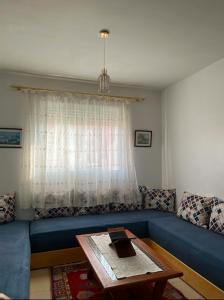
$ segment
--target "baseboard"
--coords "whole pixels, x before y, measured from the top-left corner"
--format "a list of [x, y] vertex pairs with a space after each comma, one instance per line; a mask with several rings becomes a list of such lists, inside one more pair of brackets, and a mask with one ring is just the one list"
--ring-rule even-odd
[[183, 280], [200, 294], [207, 299], [224, 299], [224, 291], [219, 288], [205, 278], [185, 264], [178, 259], [166, 250], [153, 241], [149, 239], [143, 239], [146, 243], [166, 260], [176, 269], [184, 274], [182, 278]]
[[[224, 291], [219, 288], [203, 277], [198, 273], [189, 267], [156, 243], [149, 239], [144, 239], [144, 241], [158, 253], [177, 270], [183, 272], [183, 276], [182, 279], [204, 297], [207, 299], [224, 299]], [[81, 248], [76, 246], [75, 248], [71, 248], [59, 250], [50, 251], [46, 252], [34, 253], [31, 256], [31, 269], [37, 269], [50, 267], [63, 264], [85, 260], [86, 258]]]

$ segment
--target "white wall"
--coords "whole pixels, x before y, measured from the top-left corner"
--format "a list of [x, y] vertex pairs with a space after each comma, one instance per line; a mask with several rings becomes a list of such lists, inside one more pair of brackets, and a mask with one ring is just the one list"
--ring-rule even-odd
[[215, 195], [224, 198], [224, 60], [221, 60], [216, 63], [211, 65], [190, 77], [178, 83], [167, 88], [162, 94], [163, 126], [163, 186], [176, 187], [179, 200], [184, 190], [197, 193]]
[[[138, 183], [148, 185], [154, 187], [161, 187], [161, 104], [160, 93], [155, 91], [139, 88], [120, 86], [114, 86], [111, 93], [117, 95], [134, 96], [145, 97], [145, 101], [141, 103], [134, 102], [132, 105], [132, 119], [133, 133], [135, 129], [147, 129], [152, 130], [153, 134], [152, 148], [134, 148], [134, 153]], [[9, 85], [17, 85], [37, 87], [64, 89], [82, 91], [96, 91], [98, 87], [94, 84], [86, 83], [69, 80], [55, 79], [37, 76], [33, 76], [9, 72], [0, 72], [0, 127], [15, 127], [22, 128], [24, 119], [23, 112], [24, 105], [23, 100], [23, 96], [18, 92], [11, 89]], [[6, 149], [0, 148], [0, 194], [6, 192], [18, 190], [19, 164], [20, 156], [22, 149]]]

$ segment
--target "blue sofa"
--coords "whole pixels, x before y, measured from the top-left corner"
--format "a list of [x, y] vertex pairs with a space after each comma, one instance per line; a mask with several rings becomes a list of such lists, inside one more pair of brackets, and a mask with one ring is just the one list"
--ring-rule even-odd
[[28, 299], [29, 283], [30, 244], [32, 253], [75, 247], [78, 245], [75, 239], [75, 235], [84, 233], [105, 231], [108, 227], [119, 226], [124, 226], [141, 238], [148, 237], [156, 242], [193, 269], [222, 289], [224, 289], [224, 257], [223, 253], [224, 245], [224, 237], [220, 234], [215, 233], [182, 220], [172, 213], [153, 210], [143, 210], [139, 211], [134, 211], [96, 215], [88, 215], [76, 217], [70, 217], [38, 220], [30, 223], [30, 233], [28, 222], [18, 221], [0, 226], [0, 290], [14, 299]]
[[30, 250], [29, 227], [29, 222], [23, 221], [15, 221], [8, 224], [0, 225], [0, 292], [4, 293], [13, 299], [29, 299], [29, 288], [30, 266]]
[[224, 290], [224, 257], [223, 253], [224, 247], [224, 237], [220, 234], [208, 230], [190, 223], [177, 217], [174, 213], [152, 210], [142, 210], [140, 211], [135, 211], [119, 213], [113, 213], [101, 215], [88, 215], [77, 217], [60, 218], [48, 219], [44, 219], [32, 222], [30, 228], [30, 235], [32, 252], [40, 252], [79, 246], [74, 238], [76, 234], [84, 234], [84, 233], [105, 231], [108, 227], [117, 226], [123, 226], [130, 230], [140, 238], [149, 238], [153, 240], [179, 259], [213, 283]]
[[172, 216], [172, 214], [168, 212], [164, 212], [153, 210], [142, 210], [140, 211], [135, 211], [121, 212], [98, 215], [85, 215], [77, 217], [56, 218], [33, 221], [30, 226], [30, 230], [31, 248], [33, 253], [37, 252], [48, 251], [73, 247], [78, 246], [77, 242], [75, 240], [75, 234], [83, 234], [93, 232], [99, 232], [107, 230], [108, 227], [116, 227], [123, 226], [125, 227], [141, 238], [148, 237], [148, 220], [156, 218], [163, 218], [168, 216]]
[[148, 221], [149, 237], [172, 254], [194, 270], [222, 289], [224, 289], [224, 236], [220, 234], [192, 224], [173, 215], [173, 216], [165, 218], [152, 219]]

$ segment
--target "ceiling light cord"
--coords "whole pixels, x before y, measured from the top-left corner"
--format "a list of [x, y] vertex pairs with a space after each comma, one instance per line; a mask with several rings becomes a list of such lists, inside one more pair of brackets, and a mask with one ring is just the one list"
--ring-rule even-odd
[[102, 39], [104, 40], [104, 70], [106, 66], [106, 38]]

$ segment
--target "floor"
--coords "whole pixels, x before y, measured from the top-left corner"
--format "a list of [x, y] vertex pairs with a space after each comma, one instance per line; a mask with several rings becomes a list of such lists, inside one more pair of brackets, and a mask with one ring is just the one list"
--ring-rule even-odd
[[[50, 273], [50, 269], [39, 269], [41, 270], [37, 270], [31, 271], [31, 275], [30, 294], [30, 299], [51, 299], [51, 290]], [[169, 280], [169, 282], [176, 288], [182, 292], [187, 299], [205, 299], [200, 295], [188, 285], [185, 282], [178, 278], [174, 279]]]

